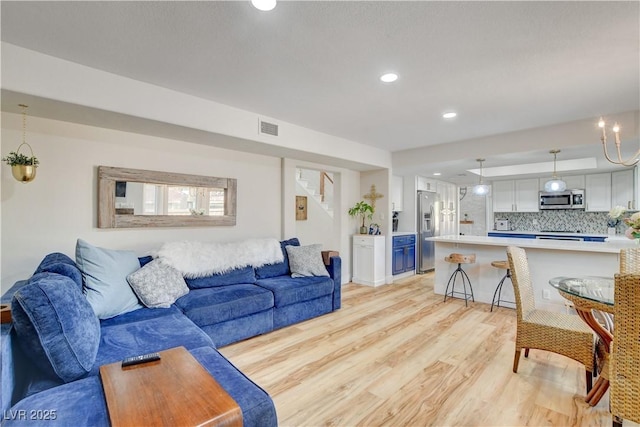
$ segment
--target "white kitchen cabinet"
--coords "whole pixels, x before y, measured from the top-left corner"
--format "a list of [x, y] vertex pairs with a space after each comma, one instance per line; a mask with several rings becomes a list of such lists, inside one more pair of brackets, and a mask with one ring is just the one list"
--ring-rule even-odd
[[403, 194], [404, 190], [403, 185], [403, 176], [398, 176], [392, 175], [392, 188], [391, 192], [392, 198], [392, 211], [397, 212], [403, 211]]
[[598, 212], [609, 211], [611, 208], [611, 173], [603, 173], [601, 174], [597, 174], [585, 175], [585, 201], [586, 199], [585, 211]]
[[492, 186], [493, 212], [539, 212], [539, 181], [536, 177], [531, 179], [497, 181], [493, 181]]
[[535, 179], [529, 179], [515, 180], [515, 211], [520, 212], [539, 212], [539, 199], [538, 180], [534, 178]]
[[513, 212], [515, 202], [514, 187], [514, 183], [513, 179], [508, 181], [492, 181], [492, 188], [493, 210], [495, 212]]
[[627, 169], [611, 173], [611, 206], [622, 206], [628, 209], [636, 209], [634, 178], [635, 173], [633, 168]]
[[577, 175], [573, 176], [564, 176], [560, 178], [565, 181], [566, 185], [566, 189], [585, 189], [585, 176], [583, 175]]
[[353, 235], [353, 275], [352, 282], [370, 286], [377, 286], [385, 284], [385, 236], [365, 235]]

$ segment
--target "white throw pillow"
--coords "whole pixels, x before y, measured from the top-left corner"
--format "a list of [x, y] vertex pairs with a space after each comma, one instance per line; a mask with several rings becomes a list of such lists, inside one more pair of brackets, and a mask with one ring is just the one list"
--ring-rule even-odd
[[131, 287], [144, 305], [151, 308], [167, 308], [179, 298], [190, 291], [183, 277], [177, 270], [162, 262], [156, 259], [143, 266], [142, 268], [129, 275], [127, 279]]
[[322, 259], [321, 253], [322, 245], [318, 244], [312, 244], [314, 245], [300, 246], [294, 246], [288, 245], [286, 248], [289, 260], [291, 273], [291, 277], [322, 276], [329, 276], [329, 274]]

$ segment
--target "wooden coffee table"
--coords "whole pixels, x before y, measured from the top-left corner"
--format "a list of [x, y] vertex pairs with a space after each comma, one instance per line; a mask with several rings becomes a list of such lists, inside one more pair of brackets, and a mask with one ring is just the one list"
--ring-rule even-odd
[[112, 426], [170, 425], [177, 426], [242, 426], [243, 422], [241, 409], [233, 399], [183, 346], [160, 352], [161, 360], [125, 367], [119, 362], [101, 366], [100, 371], [110, 419]]

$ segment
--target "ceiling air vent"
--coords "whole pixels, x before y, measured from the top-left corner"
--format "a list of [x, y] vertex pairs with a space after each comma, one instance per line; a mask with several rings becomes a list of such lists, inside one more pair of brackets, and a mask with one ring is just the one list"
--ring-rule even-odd
[[274, 136], [278, 136], [278, 125], [260, 120], [260, 133], [262, 134], [266, 134]]

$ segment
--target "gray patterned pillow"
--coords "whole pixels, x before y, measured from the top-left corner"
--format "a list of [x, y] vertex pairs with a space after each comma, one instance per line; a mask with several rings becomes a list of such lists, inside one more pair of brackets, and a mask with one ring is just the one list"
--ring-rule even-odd
[[127, 276], [127, 280], [133, 290], [143, 304], [148, 307], [153, 308], [167, 308], [179, 298], [189, 292], [189, 290], [182, 275], [176, 270], [158, 260], [153, 260], [138, 270]]
[[321, 251], [322, 245], [318, 244], [312, 244], [314, 245], [302, 246], [294, 246], [288, 245], [286, 248], [289, 259], [291, 273], [291, 277], [322, 276], [329, 276], [328, 272], [322, 260]]

